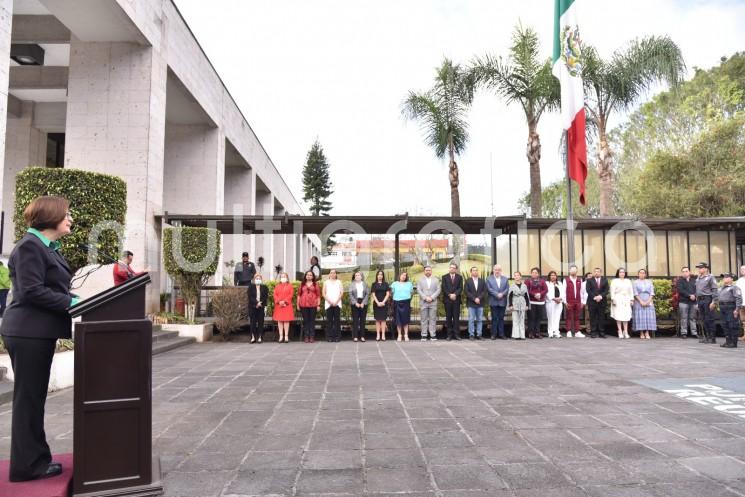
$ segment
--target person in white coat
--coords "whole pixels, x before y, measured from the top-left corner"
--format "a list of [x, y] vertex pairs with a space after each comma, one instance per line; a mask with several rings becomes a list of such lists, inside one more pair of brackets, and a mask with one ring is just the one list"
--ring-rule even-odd
[[548, 290], [546, 298], [547, 329], [549, 338], [561, 338], [560, 328], [560, 324], [563, 307], [565, 300], [565, 289], [563, 284], [559, 281], [556, 271], [549, 271], [547, 284]]
[[632, 283], [626, 276], [626, 270], [623, 268], [619, 268], [616, 273], [616, 277], [612, 281], [610, 285], [611, 312], [611, 317], [616, 321], [618, 337], [620, 339], [629, 339], [628, 328], [628, 324], [632, 317], [634, 294]]

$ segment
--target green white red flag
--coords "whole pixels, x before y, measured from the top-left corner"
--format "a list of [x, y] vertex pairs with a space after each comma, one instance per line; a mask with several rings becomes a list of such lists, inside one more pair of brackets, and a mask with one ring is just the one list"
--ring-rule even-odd
[[567, 160], [568, 176], [578, 184], [581, 204], [585, 205], [585, 183], [587, 175], [587, 158], [585, 128], [586, 119], [584, 105], [584, 90], [581, 74], [582, 67], [581, 50], [581, 42], [577, 20], [577, 5], [582, 0], [555, 0], [553, 64], [552, 73], [561, 83], [561, 116], [563, 128], [566, 132]]

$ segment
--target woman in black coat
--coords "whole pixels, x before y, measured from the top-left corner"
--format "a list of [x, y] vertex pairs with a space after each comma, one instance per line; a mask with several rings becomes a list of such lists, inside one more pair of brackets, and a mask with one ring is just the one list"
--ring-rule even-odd
[[62, 473], [61, 465], [52, 461], [44, 430], [44, 411], [51, 366], [57, 339], [71, 337], [71, 320], [67, 309], [78, 301], [70, 292], [72, 273], [66, 261], [59, 252], [60, 238], [70, 233], [72, 221], [67, 200], [61, 197], [43, 196], [35, 199], [24, 210], [24, 219], [29, 227], [27, 232], [17, 243], [10, 255], [8, 264], [13, 288], [13, 298], [4, 315], [0, 331], [11, 360], [15, 378], [14, 383], [9, 480], [20, 481], [52, 477]]

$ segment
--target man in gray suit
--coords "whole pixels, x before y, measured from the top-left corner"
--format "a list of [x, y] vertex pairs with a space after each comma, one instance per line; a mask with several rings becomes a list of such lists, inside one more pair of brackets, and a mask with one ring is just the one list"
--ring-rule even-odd
[[440, 283], [438, 279], [432, 275], [432, 267], [428, 265], [424, 269], [424, 275], [417, 281], [417, 292], [420, 298], [421, 320], [421, 340], [426, 341], [428, 333], [431, 340], [437, 340], [436, 335], [437, 307], [437, 299], [441, 291]]

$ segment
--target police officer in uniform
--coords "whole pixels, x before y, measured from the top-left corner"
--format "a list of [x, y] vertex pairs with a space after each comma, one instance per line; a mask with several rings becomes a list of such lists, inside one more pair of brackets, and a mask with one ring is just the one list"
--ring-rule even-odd
[[248, 252], [242, 252], [242, 263], [236, 264], [234, 272], [234, 282], [235, 286], [249, 286], [252, 282], [256, 273], [256, 268], [253, 262], [249, 262], [249, 256]]
[[723, 285], [719, 291], [719, 302], [720, 314], [722, 319], [721, 323], [724, 330], [725, 338], [725, 343], [720, 347], [729, 348], [736, 348], [740, 329], [739, 316], [739, 312], [743, 304], [741, 291], [739, 287], [733, 284], [733, 275], [730, 273], [725, 273], [720, 276], [723, 278]]
[[699, 343], [716, 343], [715, 333], [716, 329], [715, 316], [714, 311], [718, 302], [718, 287], [715, 277], [709, 273], [709, 265], [705, 262], [701, 262], [695, 266], [700, 274], [696, 280], [696, 301], [698, 306], [699, 316], [703, 320], [704, 332], [699, 335]]

